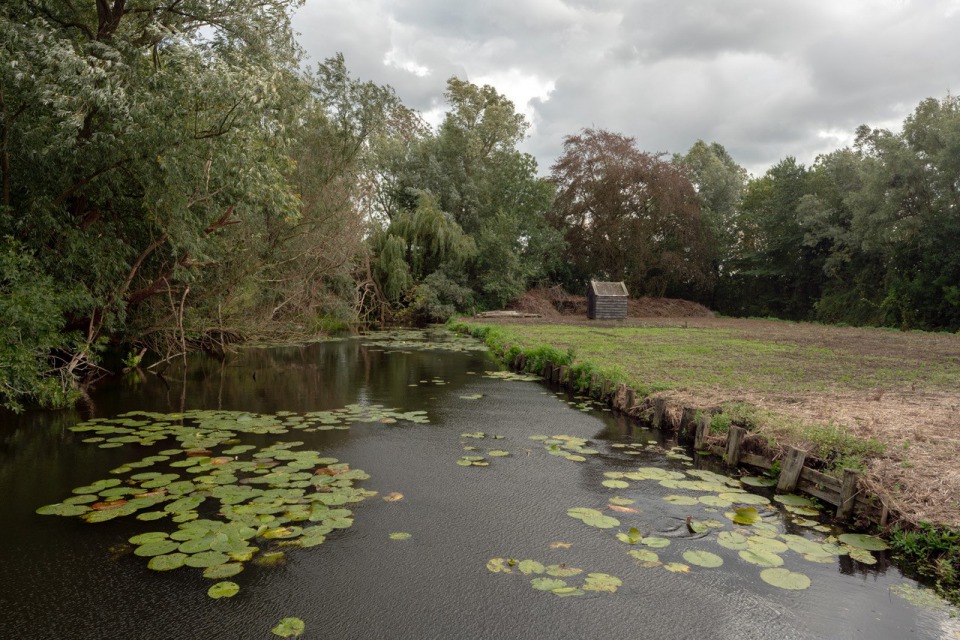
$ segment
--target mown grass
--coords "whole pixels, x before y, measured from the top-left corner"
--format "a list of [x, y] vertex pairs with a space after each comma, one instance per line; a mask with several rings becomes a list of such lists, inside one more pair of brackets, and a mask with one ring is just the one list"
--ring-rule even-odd
[[[924, 380], [927, 385], [937, 385], [944, 374], [960, 378], [960, 369], [950, 373], [949, 367], [923, 368], [918, 363], [886, 357], [839, 352], [834, 349], [745, 338], [730, 330], [681, 328], [599, 328], [546, 325], [519, 325], [503, 326], [459, 322], [453, 327], [485, 340], [495, 354], [509, 362], [522, 352], [526, 357], [529, 371], [539, 371], [547, 360], [570, 366], [572, 378], [578, 388], [586, 388], [591, 374], [629, 385], [643, 396], [662, 391], [708, 392], [711, 396], [761, 392], [781, 394], [869, 389]], [[714, 408], [711, 430], [718, 435], [726, 432], [731, 424], [742, 426], [764, 438], [770, 449], [777, 450], [783, 444], [801, 445], [825, 462], [826, 471], [840, 476], [844, 468], [866, 469], [868, 458], [884, 454], [885, 445], [877, 440], [854, 437], [837, 425], [814, 423], [742, 402], [731, 401]]]
[[[496, 327], [502, 340], [521, 347], [547, 345], [559, 351], [572, 353], [577, 361], [589, 362], [602, 369], [619, 367], [626, 378], [626, 382], [641, 392], [677, 389], [746, 390], [777, 393], [858, 390], [916, 385], [948, 387], [960, 379], [960, 365], [942, 362], [927, 362], [904, 358], [863, 354], [835, 349], [745, 338], [737, 332], [721, 329], [689, 328], [597, 328], [555, 325], [513, 325]], [[473, 329], [490, 325], [467, 324]]]

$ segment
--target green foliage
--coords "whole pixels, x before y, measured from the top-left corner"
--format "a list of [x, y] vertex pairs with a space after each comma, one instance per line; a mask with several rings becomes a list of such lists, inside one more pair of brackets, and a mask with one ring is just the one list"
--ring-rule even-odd
[[43, 272], [40, 264], [18, 243], [7, 238], [7, 245], [0, 253], [0, 400], [5, 408], [20, 411], [26, 401], [49, 407], [65, 406], [76, 397], [69, 377], [47, 376], [48, 371], [61, 369], [62, 362], [59, 355], [77, 351], [83, 348], [81, 334], [64, 330], [64, 319], [66, 315], [83, 309], [86, 301], [80, 290], [59, 288], [51, 276]]
[[954, 603], [960, 603], [960, 531], [947, 527], [934, 525], [928, 522], [921, 522], [917, 525], [898, 524], [890, 534], [889, 542], [895, 553], [901, 558], [905, 560], [921, 575], [935, 579], [938, 592]]

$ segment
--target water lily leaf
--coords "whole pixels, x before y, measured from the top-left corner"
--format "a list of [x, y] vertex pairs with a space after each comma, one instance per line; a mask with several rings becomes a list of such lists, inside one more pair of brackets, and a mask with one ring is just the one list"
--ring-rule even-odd
[[849, 557], [863, 564], [872, 565], [877, 563], [877, 560], [869, 550], [849, 546], [848, 549]]
[[659, 562], [659, 557], [655, 552], [645, 549], [636, 549], [628, 552], [629, 555], [642, 562], [647, 563], [652, 563]]
[[608, 503], [616, 505], [628, 505], [635, 504], [635, 500], [627, 498], [617, 496], [608, 499]]
[[752, 507], [736, 508], [733, 515], [731, 518], [734, 523], [747, 526], [758, 523], [761, 519], [756, 509]]
[[158, 540], [138, 546], [134, 551], [135, 555], [143, 557], [150, 557], [168, 554], [177, 550], [179, 543], [171, 540]]
[[215, 565], [205, 568], [203, 572], [203, 577], [210, 579], [222, 579], [231, 577], [238, 574], [243, 571], [243, 564], [239, 562], [233, 562], [219, 565]]
[[224, 581], [215, 584], [210, 587], [207, 592], [209, 597], [216, 599], [231, 597], [238, 593], [240, 588], [236, 583], [228, 581]]
[[772, 568], [761, 571], [761, 579], [775, 587], [788, 590], [803, 590], [809, 588], [811, 584], [810, 579], [806, 575], [781, 568]]
[[758, 506], [770, 505], [770, 500], [763, 496], [749, 493], [727, 492], [718, 494], [720, 498], [727, 500], [735, 504], [751, 505]]
[[409, 539], [413, 536], [409, 533], [405, 532], [396, 532], [388, 534], [391, 540], [404, 540]]
[[642, 540], [642, 536], [640, 532], [637, 528], [634, 527], [629, 529], [627, 533], [619, 532], [616, 534], [618, 539], [628, 544], [637, 544]]
[[699, 497], [698, 501], [702, 504], [713, 507], [724, 508], [731, 506], [732, 502], [718, 496], [710, 495], [707, 495]]
[[724, 531], [718, 534], [718, 544], [723, 547], [733, 550], [740, 550], [747, 549], [749, 546], [746, 537], [736, 532]]
[[305, 624], [300, 618], [290, 617], [281, 619], [277, 625], [271, 629], [272, 633], [283, 638], [297, 637], [303, 634], [305, 628]]
[[673, 495], [663, 496], [663, 500], [679, 506], [692, 506], [698, 504], [698, 499], [691, 496]]
[[549, 575], [559, 577], [568, 577], [582, 573], [582, 569], [567, 566], [564, 564], [553, 565], [547, 566], [545, 572]]
[[855, 548], [871, 551], [880, 551], [889, 549], [889, 545], [883, 540], [875, 536], [863, 534], [848, 533], [837, 536], [840, 542]]
[[653, 548], [664, 548], [670, 545], [670, 540], [665, 538], [659, 537], [645, 537], [640, 540], [641, 544]]
[[228, 563], [231, 558], [224, 553], [213, 551], [205, 551], [188, 556], [184, 563], [188, 566], [199, 568], [205, 568]]
[[723, 561], [721, 557], [708, 551], [698, 550], [689, 550], [682, 553], [684, 560], [690, 564], [697, 566], [708, 568], [722, 567]]
[[493, 457], [502, 457], [510, 455], [510, 452], [503, 450], [492, 450], [486, 454]]
[[622, 480], [617, 480], [609, 479], [601, 482], [602, 485], [609, 488], [618, 489], [628, 488], [630, 486], [629, 483]]
[[544, 573], [545, 569], [544, 565], [534, 560], [523, 560], [518, 564], [518, 568], [521, 573], [525, 575], [534, 574], [540, 574]]
[[487, 562], [486, 566], [488, 570], [494, 573], [504, 572], [505, 573], [512, 573], [512, 569], [507, 565], [508, 561], [503, 558], [492, 558]]
[[37, 509], [35, 513], [42, 515], [54, 515], [70, 517], [71, 516], [78, 516], [88, 512], [91, 509], [85, 505], [57, 503], [43, 506]]
[[789, 548], [787, 544], [778, 540], [761, 536], [752, 536], [747, 539], [749, 547], [755, 550], [761, 550], [776, 554], [780, 554], [786, 552]]
[[785, 506], [786, 510], [791, 513], [798, 515], [809, 516], [817, 516], [820, 512], [816, 509], [808, 507], [790, 506]]
[[780, 495], [774, 496], [774, 500], [786, 506], [807, 507], [813, 507], [817, 504], [810, 499], [802, 496], [790, 494], [786, 494], [784, 495]]
[[164, 571], [176, 569], [183, 566], [187, 555], [182, 553], [171, 553], [173, 554], [158, 555], [151, 558], [147, 565], [149, 569], [159, 571]]
[[535, 578], [530, 581], [534, 589], [544, 591], [550, 591], [567, 587], [567, 583], [565, 581], [553, 578], [540, 577], [542, 578]]
[[619, 520], [602, 514], [599, 510], [584, 508], [572, 508], [567, 511], [569, 516], [580, 520], [586, 524], [598, 528], [612, 528], [620, 525]]
[[676, 573], [680, 573], [689, 572], [689, 566], [681, 563], [672, 562], [667, 564], [663, 565], [666, 570]]
[[606, 592], [613, 593], [617, 591], [618, 587], [622, 586], [622, 580], [614, 576], [601, 573], [589, 573], [581, 589], [585, 591]]
[[160, 511], [155, 511], [151, 512], [144, 512], [136, 515], [136, 519], [143, 521], [150, 521], [160, 519], [169, 515], [169, 513]]
[[776, 480], [769, 478], [753, 476], [742, 476], [738, 479], [744, 484], [756, 487], [771, 487], [777, 484]]
[[560, 597], [564, 597], [581, 596], [587, 593], [580, 588], [576, 587], [570, 587], [569, 586], [552, 590], [551, 593]]
[[780, 567], [783, 563], [783, 559], [776, 554], [758, 549], [745, 549], [738, 552], [741, 558], [749, 563], [764, 567]]
[[137, 535], [128, 539], [128, 542], [135, 545], [141, 545], [169, 538], [169, 534], [165, 532], [154, 531]]

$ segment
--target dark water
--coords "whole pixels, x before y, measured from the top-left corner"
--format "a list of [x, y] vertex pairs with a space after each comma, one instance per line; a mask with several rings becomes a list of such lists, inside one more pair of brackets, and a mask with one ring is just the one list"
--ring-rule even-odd
[[[638, 566], [611, 532], [588, 527], [566, 515], [570, 507], [602, 508], [612, 494], [634, 498], [645, 535], [675, 526], [685, 517], [723, 517], [662, 501], [671, 491], [647, 481], [614, 491], [600, 485], [606, 471], [655, 466], [682, 471], [690, 468], [653, 450], [630, 458], [609, 443], [655, 439], [602, 412], [580, 413], [539, 383], [486, 379], [481, 373], [497, 368], [485, 353], [382, 349], [354, 339], [295, 348], [246, 350], [222, 362], [196, 357], [185, 372], [119, 380], [96, 394], [94, 415], [107, 418], [134, 409], [165, 412], [199, 409], [308, 412], [358, 403], [427, 411], [431, 424], [355, 424], [348, 430], [286, 435], [373, 476], [358, 485], [381, 493], [402, 492], [406, 499], [392, 504], [375, 497], [355, 506], [355, 524], [317, 547], [292, 551], [285, 567], [249, 567], [235, 578], [241, 593], [230, 599], [210, 600], [198, 568], [153, 573], [142, 557], [112, 555], [110, 548], [158, 525], [125, 518], [99, 524], [33, 513], [38, 506], [61, 501], [75, 487], [109, 476], [109, 469], [144, 455], [141, 448], [100, 449], [66, 429], [82, 418], [69, 413], [8, 416], [0, 429], [0, 493], [3, 511], [0, 553], [0, 639], [256, 639], [273, 637], [269, 630], [281, 617], [296, 616], [306, 621], [306, 638], [482, 638], [851, 639], [956, 638], [945, 613], [916, 607], [891, 592], [890, 587], [910, 582], [883, 558], [873, 567], [842, 558], [832, 565], [787, 560], [787, 568], [805, 573], [814, 583], [805, 591], [783, 591], [758, 580], [759, 568], [739, 561], [734, 551], [681, 535], [659, 552], [663, 561], [679, 561], [685, 549], [707, 549], [725, 558], [723, 567], [679, 573]], [[528, 558], [615, 575], [624, 581], [619, 591], [566, 599], [530, 588], [529, 577], [489, 573], [485, 562], [494, 557]], [[534, 435], [562, 434], [592, 439], [601, 453], [579, 464], [546, 454]], [[510, 450], [511, 457], [492, 458], [490, 468], [457, 466], [465, 445]], [[475, 430], [505, 435], [505, 439], [476, 441], [459, 436]], [[409, 541], [389, 540], [390, 532], [411, 532]], [[570, 549], [551, 549], [556, 540], [571, 543]], [[444, 385], [417, 383], [442, 378]], [[485, 394], [477, 401], [461, 395]]]

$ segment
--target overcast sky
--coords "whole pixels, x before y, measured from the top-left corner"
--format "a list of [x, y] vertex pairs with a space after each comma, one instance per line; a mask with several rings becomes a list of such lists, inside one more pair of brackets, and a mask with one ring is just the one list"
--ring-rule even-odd
[[757, 176], [789, 154], [808, 164], [819, 154], [850, 144], [859, 124], [897, 129], [921, 99], [960, 92], [960, 0], [460, 0], [307, 0], [293, 20], [303, 47], [315, 62], [341, 51], [354, 76], [393, 86], [404, 103], [422, 112], [433, 125], [442, 120], [444, 83], [453, 74], [477, 84], [491, 84], [512, 100], [532, 125], [522, 149], [535, 155], [544, 174], [562, 151], [563, 137], [586, 127], [603, 128], [633, 136], [643, 151], [685, 152], [697, 139], [723, 144], [738, 162]]

